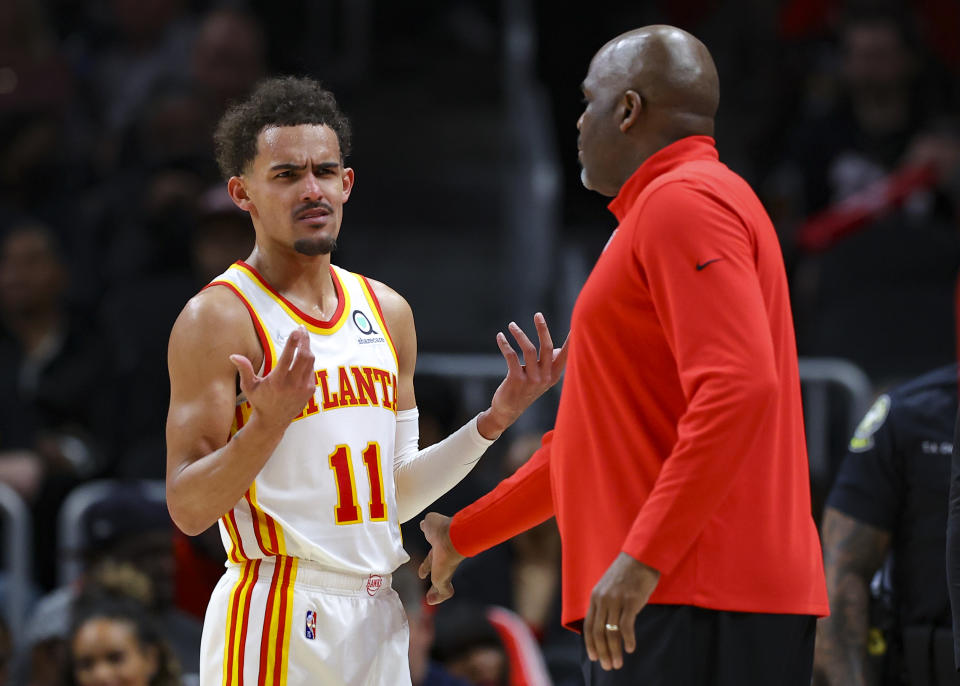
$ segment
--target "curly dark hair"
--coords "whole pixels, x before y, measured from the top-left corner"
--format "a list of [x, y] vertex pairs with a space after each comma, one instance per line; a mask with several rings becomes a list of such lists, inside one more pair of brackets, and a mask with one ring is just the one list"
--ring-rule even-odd
[[303, 124], [327, 125], [338, 137], [342, 161], [350, 154], [351, 136], [350, 122], [338, 106], [334, 95], [317, 81], [309, 78], [285, 76], [266, 79], [260, 82], [248, 98], [229, 107], [215, 128], [214, 139], [217, 162], [225, 179], [242, 174], [256, 156], [258, 136], [265, 128], [273, 126], [295, 126]]

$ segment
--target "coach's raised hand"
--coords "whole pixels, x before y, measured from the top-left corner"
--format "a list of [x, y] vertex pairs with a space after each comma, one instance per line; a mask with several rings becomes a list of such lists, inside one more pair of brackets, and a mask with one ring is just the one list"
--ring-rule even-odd
[[478, 429], [483, 436], [489, 439], [495, 439], [519, 417], [532, 403], [559, 380], [565, 367], [567, 356], [567, 342], [560, 348], [554, 348], [552, 338], [544, 317], [540, 312], [533, 316], [539, 339], [539, 351], [533, 344], [520, 327], [512, 321], [508, 328], [516, 340], [524, 357], [524, 365], [520, 363], [518, 355], [501, 331], [497, 336], [497, 343], [507, 364], [508, 373], [494, 394], [490, 408], [478, 416]]
[[230, 359], [239, 372], [241, 389], [263, 422], [285, 428], [304, 408], [315, 391], [314, 356], [310, 349], [309, 334], [302, 325], [290, 334], [274, 368], [263, 377], [256, 374], [249, 359], [242, 355], [231, 355]]

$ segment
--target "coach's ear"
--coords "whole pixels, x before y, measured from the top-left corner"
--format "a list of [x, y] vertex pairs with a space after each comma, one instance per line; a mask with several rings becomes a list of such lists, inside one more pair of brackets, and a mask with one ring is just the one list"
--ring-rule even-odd
[[619, 118], [618, 125], [621, 131], [625, 133], [631, 128], [638, 119], [643, 109], [643, 102], [641, 97], [637, 91], [631, 89], [626, 91], [621, 98], [617, 112]]

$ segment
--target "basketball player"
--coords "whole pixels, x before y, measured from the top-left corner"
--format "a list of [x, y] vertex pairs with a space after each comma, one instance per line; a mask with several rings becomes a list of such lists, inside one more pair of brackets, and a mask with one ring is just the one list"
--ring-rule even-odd
[[173, 520], [187, 534], [197, 534], [218, 521], [228, 556], [227, 570], [210, 599], [203, 633], [200, 678], [202, 686], [308, 684], [350, 685], [409, 684], [407, 624], [389, 574], [406, 560], [399, 527], [465, 476], [488, 445], [561, 375], [566, 351], [554, 349], [543, 316], [535, 316], [540, 353], [514, 323], [510, 328], [528, 362], [524, 368], [502, 333], [497, 339], [509, 370], [487, 409], [442, 442], [420, 452], [413, 380], [417, 344], [412, 313], [406, 301], [389, 287], [331, 264], [331, 256], [354, 181], [354, 171], [343, 164], [350, 147], [350, 127], [331, 94], [309, 79], [281, 78], [262, 82], [249, 99], [226, 112], [215, 134], [218, 159], [234, 203], [250, 214], [256, 232], [256, 247], [247, 259], [234, 264], [187, 304], [174, 326], [169, 343], [171, 402], [167, 425], [167, 501]]

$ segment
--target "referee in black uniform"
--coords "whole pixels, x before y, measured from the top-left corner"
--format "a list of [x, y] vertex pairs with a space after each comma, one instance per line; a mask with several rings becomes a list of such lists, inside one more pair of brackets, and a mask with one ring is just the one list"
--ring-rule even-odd
[[955, 418], [958, 410], [958, 368], [955, 364], [930, 372], [879, 397], [858, 426], [828, 498], [823, 520], [823, 543], [831, 616], [821, 621], [815, 660], [815, 683], [842, 686], [876, 683], [887, 685], [934, 686], [960, 683], [953, 660], [950, 602], [947, 589], [945, 547]]

